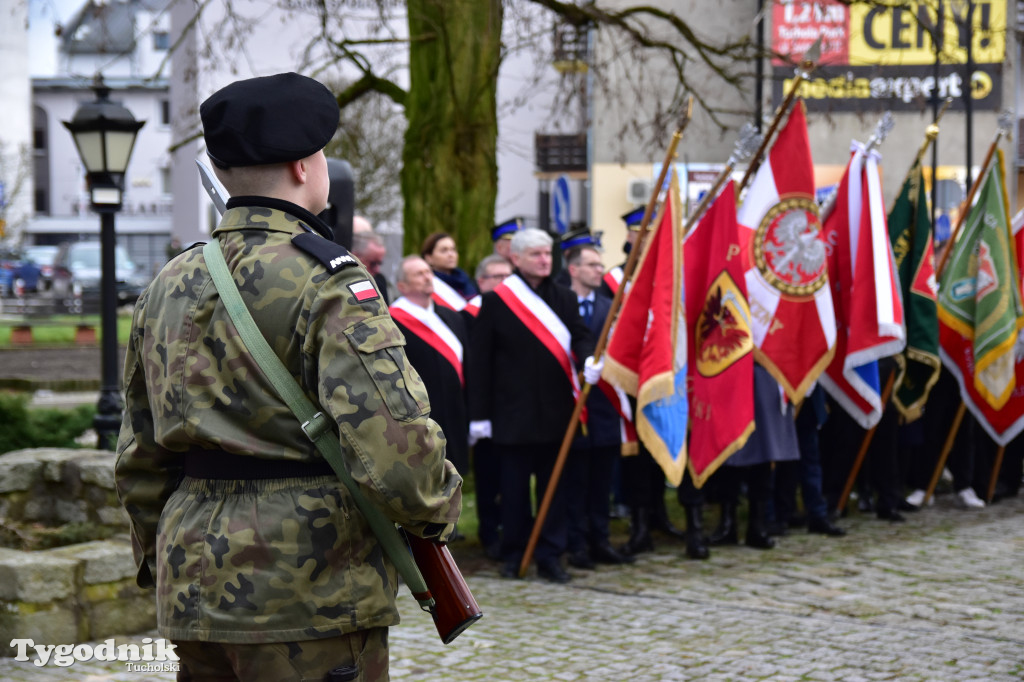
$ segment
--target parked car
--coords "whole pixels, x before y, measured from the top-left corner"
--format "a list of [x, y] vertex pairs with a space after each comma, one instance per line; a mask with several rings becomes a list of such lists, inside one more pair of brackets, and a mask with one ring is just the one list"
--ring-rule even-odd
[[0, 253], [0, 296], [5, 297], [12, 296], [19, 292], [24, 293], [35, 292], [39, 286], [40, 268], [30, 260], [25, 258], [24, 254], [16, 251], [5, 251]]
[[[52, 283], [54, 295], [67, 300], [80, 298], [94, 302], [99, 300], [101, 281], [101, 244], [97, 241], [80, 241], [61, 244], [55, 258]], [[143, 269], [137, 267], [130, 259], [125, 249], [119, 245], [115, 245], [115, 275], [118, 305], [132, 304], [148, 284], [148, 279]]]
[[51, 245], [33, 245], [25, 248], [24, 251], [26, 259], [31, 261], [37, 265], [40, 269], [40, 278], [38, 286], [38, 291], [48, 291], [52, 286], [54, 265], [55, 259], [59, 251], [59, 247]]

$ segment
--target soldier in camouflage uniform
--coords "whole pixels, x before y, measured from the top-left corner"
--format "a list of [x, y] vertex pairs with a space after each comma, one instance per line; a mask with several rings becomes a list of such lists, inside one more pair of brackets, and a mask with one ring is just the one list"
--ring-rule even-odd
[[[201, 249], [191, 249], [169, 261], [137, 303], [125, 367], [126, 410], [117, 449], [116, 484], [130, 518], [140, 586], [156, 588], [159, 633], [175, 642], [181, 661], [180, 680], [376, 680], [388, 678], [387, 627], [398, 623], [396, 572], [350, 496], [246, 350], [212, 282]], [[329, 183], [322, 149], [337, 128], [339, 113], [334, 98], [323, 85], [294, 73], [236, 82], [207, 99], [200, 110], [209, 153], [232, 199], [212, 238], [218, 239], [241, 295], [265, 338], [316, 405], [335, 420], [348, 469], [369, 500], [389, 518], [417, 536], [446, 540], [460, 514], [462, 480], [445, 458], [445, 439], [430, 415], [427, 395], [419, 376], [406, 360], [403, 338], [366, 271], [342, 247], [329, 240], [330, 229], [313, 214], [325, 208]]]

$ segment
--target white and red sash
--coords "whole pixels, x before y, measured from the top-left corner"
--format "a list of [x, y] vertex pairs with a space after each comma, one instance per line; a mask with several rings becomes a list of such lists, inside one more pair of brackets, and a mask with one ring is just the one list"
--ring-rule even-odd
[[573, 390], [574, 398], [579, 399], [580, 387], [572, 359], [571, 342], [571, 332], [553, 310], [517, 275], [513, 274], [506, 278], [494, 291], [516, 316], [551, 353], [567, 375]]
[[411, 302], [404, 297], [399, 297], [389, 308], [392, 317], [445, 358], [454, 368], [462, 385], [465, 385], [463, 370], [463, 346], [451, 329], [445, 324], [433, 309], [424, 308]]
[[602, 378], [596, 385], [604, 394], [620, 417], [620, 434], [622, 445], [622, 454], [634, 455], [638, 453], [637, 435], [631, 407], [626, 394], [622, 389], [612, 385]]
[[609, 287], [613, 295], [618, 291], [624, 276], [624, 269], [620, 266], [615, 266], [603, 275], [603, 282]]
[[433, 284], [434, 290], [432, 296], [432, 300], [437, 304], [441, 305], [457, 312], [465, 311], [474, 317], [478, 314], [481, 300], [479, 295], [468, 301], [452, 287], [435, 275], [433, 277]]

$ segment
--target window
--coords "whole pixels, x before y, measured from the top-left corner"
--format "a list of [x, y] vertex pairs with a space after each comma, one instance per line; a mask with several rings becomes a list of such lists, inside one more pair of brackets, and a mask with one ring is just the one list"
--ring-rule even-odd
[[165, 99], [159, 101], [159, 117], [161, 125], [170, 125], [170, 101]]
[[46, 111], [38, 106], [33, 106], [33, 149], [37, 152], [45, 152], [47, 148], [47, 141], [48, 123]]
[[156, 51], [164, 51], [168, 50], [170, 46], [169, 33], [165, 31], [154, 31], [152, 35], [153, 41], [153, 49]]
[[170, 168], [166, 167], [160, 169], [161, 192], [165, 195], [173, 195], [172, 177], [172, 173]]

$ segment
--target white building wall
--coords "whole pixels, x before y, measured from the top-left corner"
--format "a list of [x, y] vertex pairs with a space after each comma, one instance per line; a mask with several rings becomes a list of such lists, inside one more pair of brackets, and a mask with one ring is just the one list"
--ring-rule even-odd
[[0, 101], [3, 105], [3, 124], [0, 128], [0, 182], [3, 186], [3, 202], [7, 205], [0, 209], [0, 218], [5, 221], [4, 242], [17, 237], [21, 227], [31, 215], [33, 205], [31, 95], [29, 71], [27, 23], [27, 2], [23, 0], [0, 0]]

